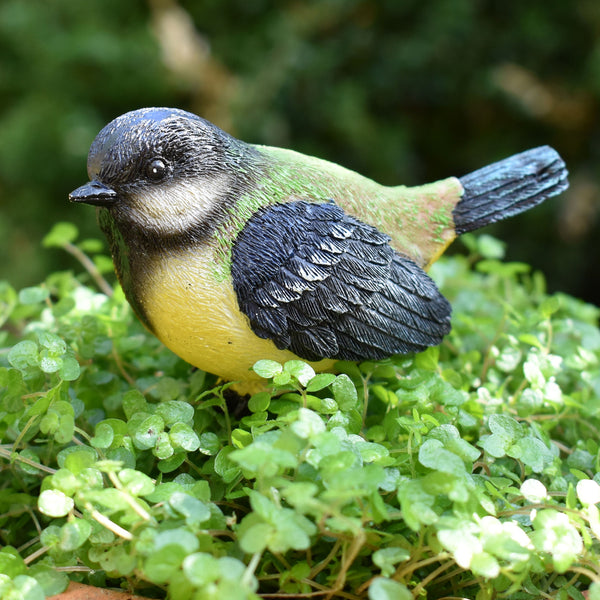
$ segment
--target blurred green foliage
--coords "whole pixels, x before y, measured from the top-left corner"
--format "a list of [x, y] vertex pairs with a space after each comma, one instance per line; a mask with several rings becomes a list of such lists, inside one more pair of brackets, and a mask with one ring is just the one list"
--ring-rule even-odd
[[595, 0], [508, 2], [497, 0], [324, 0], [276, 2], [272, 0], [154, 0], [144, 1], [90, 0], [80, 4], [66, 0], [3, 0], [0, 7], [0, 255], [4, 275], [18, 286], [35, 284], [50, 270], [72, 266], [67, 257], [41, 249], [40, 240], [57, 220], [77, 221], [85, 235], [97, 232], [91, 209], [67, 205], [66, 194], [85, 181], [86, 150], [100, 127], [120, 113], [146, 105], [173, 105], [199, 113], [246, 141], [286, 146], [339, 162], [385, 184], [416, 184], [454, 174], [459, 175], [507, 155], [541, 143], [554, 145], [570, 165], [572, 188], [566, 195], [493, 230], [509, 243], [509, 257], [524, 260], [545, 271], [552, 289], [561, 289], [600, 303], [595, 274], [600, 261], [597, 249], [600, 147], [597, 143], [600, 88], [600, 4]]

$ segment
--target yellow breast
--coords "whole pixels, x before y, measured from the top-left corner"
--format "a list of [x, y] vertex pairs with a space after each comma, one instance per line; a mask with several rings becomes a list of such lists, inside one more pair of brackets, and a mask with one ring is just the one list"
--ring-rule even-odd
[[[261, 359], [269, 359], [281, 362], [299, 358], [291, 352], [277, 349], [272, 341], [257, 337], [251, 330], [247, 317], [240, 311], [230, 278], [216, 277], [216, 250], [206, 243], [195, 247], [175, 250], [155, 260], [144, 283], [141, 303], [157, 337], [170, 349], [189, 363], [203, 370], [216, 374], [229, 381], [239, 381], [244, 383], [236, 388], [240, 393], [252, 393], [261, 388], [264, 382], [250, 370], [254, 363]], [[324, 360], [312, 364], [317, 371], [328, 370], [335, 361]]]

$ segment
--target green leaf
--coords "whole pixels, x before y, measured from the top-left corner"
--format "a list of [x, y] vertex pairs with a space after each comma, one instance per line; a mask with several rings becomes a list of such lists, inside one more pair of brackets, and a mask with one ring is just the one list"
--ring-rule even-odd
[[99, 272], [103, 274], [112, 273], [114, 269], [114, 264], [112, 259], [108, 256], [98, 254], [93, 257], [94, 264]]
[[29, 574], [34, 577], [41, 586], [46, 596], [58, 595], [66, 589], [70, 581], [65, 572], [56, 572], [55, 570], [48, 566], [38, 562], [38, 563], [30, 567]]
[[530, 537], [537, 550], [551, 555], [554, 567], [558, 573], [565, 573], [575, 561], [583, 549], [583, 542], [576, 528], [570, 523], [567, 515], [555, 510], [548, 509], [539, 511], [533, 521], [534, 531]]
[[198, 450], [202, 453], [208, 455], [216, 455], [219, 451], [221, 447], [220, 441], [217, 435], [211, 432], [207, 432], [200, 435], [199, 441], [199, 445]]
[[188, 524], [196, 525], [207, 521], [211, 516], [211, 511], [207, 504], [188, 494], [181, 492], [174, 492], [169, 498], [169, 503], [172, 508], [185, 517]]
[[44, 416], [40, 422], [40, 431], [44, 434], [54, 434], [58, 429], [60, 421], [60, 415], [55, 411], [51, 411]]
[[21, 289], [18, 296], [20, 304], [28, 305], [32, 305], [41, 303], [45, 301], [49, 296], [49, 290], [44, 287], [28, 287]]
[[79, 234], [77, 227], [73, 224], [69, 222], [59, 222], [54, 225], [50, 231], [42, 240], [42, 245], [45, 247], [63, 247], [67, 244], [74, 242]]
[[165, 424], [163, 419], [158, 415], [151, 415], [143, 420], [134, 430], [132, 433], [132, 440], [136, 447], [142, 450], [152, 448], [158, 443], [160, 434], [163, 432]]
[[406, 480], [398, 489], [398, 496], [401, 506], [403, 517], [407, 525], [414, 531], [418, 531], [421, 524], [429, 525], [436, 522], [439, 518], [437, 513], [434, 509], [435, 501], [435, 497], [427, 492], [424, 488], [422, 480]]
[[111, 511], [126, 510], [130, 508], [130, 501], [129, 496], [126, 492], [113, 488], [106, 488], [104, 489], [96, 489], [87, 491], [85, 495], [86, 499], [99, 504]]
[[378, 566], [381, 570], [383, 575], [387, 577], [391, 576], [395, 571], [396, 565], [400, 562], [404, 562], [410, 558], [410, 553], [407, 549], [399, 547], [385, 547], [374, 552], [372, 557], [374, 564]]
[[600, 600], [600, 583], [597, 582], [593, 582], [590, 586], [588, 590], [588, 595], [587, 600]]
[[273, 375], [272, 381], [274, 385], [283, 387], [288, 385], [292, 380], [292, 375], [286, 371], [281, 371], [283, 372]]
[[193, 553], [186, 557], [183, 562], [183, 570], [186, 576], [194, 586], [201, 588], [219, 579], [221, 572], [218, 559], [207, 553]]
[[123, 409], [128, 420], [132, 418], [137, 413], [146, 412], [147, 404], [145, 397], [136, 389], [131, 389], [123, 397], [122, 403]]
[[509, 448], [519, 439], [523, 436], [523, 430], [521, 425], [512, 417], [505, 415], [498, 415], [494, 414], [490, 416], [488, 424], [492, 434], [482, 440], [481, 445], [487, 453], [494, 457], [499, 458], [506, 455]]
[[519, 459], [525, 464], [531, 467], [534, 472], [539, 473], [543, 471], [545, 467], [551, 464], [554, 458], [552, 451], [540, 440], [531, 436], [525, 436], [514, 443], [506, 453], [510, 456]]
[[200, 446], [200, 439], [196, 433], [190, 425], [184, 422], [176, 423], [170, 428], [169, 436], [173, 446], [177, 449], [180, 448], [189, 452], [195, 452]]
[[73, 437], [75, 424], [74, 421], [74, 410], [71, 404], [65, 401], [59, 400], [55, 400], [50, 405], [47, 413], [42, 419], [40, 423], [40, 429], [42, 433], [52, 435], [58, 443], [64, 444], [70, 441]]
[[315, 392], [321, 390], [330, 385], [336, 380], [336, 375], [329, 373], [321, 373], [314, 376], [308, 383], [306, 387], [306, 392]]
[[19, 575], [13, 579], [13, 588], [17, 595], [14, 595], [13, 598], [5, 597], [8, 600], [34, 600], [45, 600], [46, 596], [42, 587], [34, 578], [27, 575]]
[[326, 427], [321, 417], [316, 413], [308, 409], [300, 408], [297, 412], [297, 418], [291, 425], [291, 430], [302, 439], [309, 439], [325, 431]]
[[543, 345], [535, 335], [528, 333], [524, 333], [518, 336], [519, 341], [542, 350], [543, 350]]
[[284, 496], [289, 503], [303, 511], [304, 509], [313, 505], [314, 503], [314, 498], [317, 494], [319, 490], [318, 486], [311, 482], [290, 482], [284, 489]]
[[254, 364], [253, 369], [254, 372], [261, 377], [266, 379], [270, 379], [283, 371], [283, 367], [281, 364], [271, 360], [260, 360]]
[[358, 442], [356, 447], [364, 463], [369, 463], [379, 461], [389, 456], [389, 450], [383, 445], [371, 442]]
[[58, 490], [45, 490], [40, 495], [38, 501], [38, 509], [45, 515], [56, 518], [66, 516], [74, 507], [73, 499], [67, 496], [62, 492]]
[[[41, 467], [39, 468], [36, 466], [23, 461], [24, 462], [19, 461], [19, 469], [28, 474], [38, 476], [41, 474]], [[33, 463], [39, 464], [39, 456], [33, 449], [29, 448], [25, 448], [19, 453], [18, 453], [21, 458], [27, 459], [33, 461]]]
[[527, 500], [534, 503], [542, 502], [547, 498], [548, 494], [546, 487], [539, 480], [533, 479], [527, 479], [521, 484], [520, 491]]
[[17, 303], [17, 292], [5, 281], [0, 281], [0, 328], [4, 325], [12, 313]]
[[174, 454], [175, 450], [171, 441], [170, 437], [168, 433], [163, 431], [158, 434], [156, 441], [152, 450], [153, 454], [161, 461], [169, 458]]
[[432, 469], [460, 476], [466, 474], [465, 464], [458, 456], [445, 449], [441, 441], [434, 439], [429, 439], [424, 442], [419, 450], [419, 461], [422, 465]]
[[341, 374], [336, 377], [332, 385], [332, 389], [335, 400], [342, 411], [348, 411], [357, 407], [358, 401], [358, 397], [356, 388], [351, 379], [345, 374]]
[[295, 468], [298, 464], [298, 459], [290, 452], [280, 448], [276, 448], [260, 439], [244, 447], [229, 454], [230, 459], [238, 464], [243, 468], [251, 472], [278, 473], [282, 471], [277, 467], [290, 468]]
[[54, 373], [59, 370], [62, 366], [63, 362], [61, 358], [57, 358], [45, 356], [40, 356], [40, 367], [43, 372], [48, 373]]
[[327, 428], [331, 430], [335, 429], [336, 427], [340, 427], [351, 433], [359, 434], [363, 426], [363, 422], [362, 415], [357, 410], [353, 409], [346, 412], [339, 411], [332, 415], [330, 419], [327, 422]]
[[430, 431], [428, 437], [441, 441], [446, 449], [459, 456], [463, 461], [468, 462], [474, 461], [480, 456], [481, 452], [460, 436], [459, 430], [453, 425], [447, 424], [436, 426], [436, 427]]
[[113, 429], [109, 423], [105, 422], [101, 422], [96, 425], [95, 431], [95, 435], [90, 441], [90, 443], [93, 447], [105, 449], [110, 447], [113, 442], [114, 438], [114, 433]]
[[596, 481], [588, 479], [583, 479], [578, 482], [576, 488], [577, 496], [583, 505], [592, 505], [600, 503], [600, 486]]
[[96, 451], [92, 448], [80, 446], [71, 446], [61, 451], [58, 455], [58, 465], [67, 469], [76, 475], [80, 475], [84, 470], [92, 466], [98, 458]]
[[569, 483], [568, 486], [565, 500], [565, 504], [567, 508], [571, 509], [575, 509], [577, 505], [577, 497], [575, 485], [574, 487], [572, 483]]
[[306, 407], [314, 411], [323, 415], [331, 414], [335, 414], [338, 410], [338, 405], [336, 401], [331, 398], [321, 398], [311, 395], [307, 394], [306, 399]]
[[236, 448], [243, 448], [248, 445], [252, 443], [253, 437], [251, 433], [243, 429], [239, 428], [232, 431], [231, 439], [233, 444]]
[[310, 536], [316, 532], [316, 527], [310, 520], [303, 516], [299, 515], [288, 509], [282, 511], [281, 518], [277, 520], [276, 533], [269, 542], [268, 547], [273, 553], [286, 552], [289, 550], [305, 550], [310, 547], [311, 543]]
[[503, 242], [487, 234], [482, 234], [477, 237], [477, 250], [485, 259], [500, 259], [504, 258], [506, 244]]
[[87, 520], [74, 518], [73, 520], [66, 523], [61, 527], [60, 540], [60, 546], [62, 550], [68, 551], [75, 550], [84, 544], [89, 537], [92, 531], [92, 526]]
[[154, 490], [155, 487], [152, 479], [145, 474], [133, 469], [123, 469], [118, 474], [118, 478], [128, 492], [134, 496], [145, 496], [151, 494]]
[[10, 546], [6, 546], [0, 549], [0, 573], [7, 575], [12, 579], [18, 575], [26, 572], [27, 568], [22, 558], [17, 550]]
[[274, 535], [275, 529], [272, 525], [263, 522], [259, 522], [244, 530], [243, 533], [239, 539], [240, 548], [246, 553], [253, 554], [264, 551], [267, 546]]
[[[255, 578], [249, 576], [246, 565], [239, 560], [229, 556], [223, 556], [219, 558], [219, 570], [221, 581], [226, 582], [223, 580], [231, 580], [241, 587], [243, 582], [245, 589], [243, 593], [245, 597], [248, 592], [248, 588], [256, 589], [257, 585]], [[233, 597], [230, 595], [226, 595], [222, 597]]]
[[60, 527], [56, 525], [50, 525], [41, 532], [40, 537], [40, 541], [45, 547], [52, 548], [60, 543]]
[[39, 364], [38, 353], [38, 347], [36, 343], [30, 340], [23, 340], [12, 347], [8, 354], [8, 360], [11, 365], [17, 369], [23, 371], [32, 366], [36, 366]]
[[486, 273], [507, 279], [513, 278], [517, 275], [527, 273], [531, 270], [531, 266], [525, 263], [519, 262], [503, 262], [493, 259], [488, 259], [481, 261], [475, 265], [476, 270], [482, 273]]
[[179, 411], [184, 411], [186, 420], [191, 420], [193, 413], [193, 408], [185, 402], [179, 401], [178, 405], [167, 404], [173, 401], [182, 393], [184, 383], [172, 377], [162, 376], [158, 380], [148, 391], [151, 396], [161, 401], [157, 408], [157, 413], [162, 414], [158, 411], [162, 410], [163, 405], [167, 405], [165, 411], [170, 418], [173, 418], [172, 413]]
[[254, 512], [268, 522], [276, 520], [276, 517], [279, 513], [277, 508], [273, 501], [257, 491], [251, 490], [249, 496], [251, 505]]
[[285, 363], [283, 367], [284, 371], [298, 380], [298, 381], [302, 386], [306, 386], [315, 376], [315, 372], [312, 367], [303, 361], [297, 360], [290, 360]]
[[215, 458], [214, 467], [215, 472], [220, 475], [224, 482], [230, 482], [238, 476], [240, 472], [240, 468], [229, 458], [229, 454], [235, 452], [234, 448], [230, 446], [226, 446], [219, 451]]
[[103, 251], [105, 246], [103, 242], [99, 239], [93, 238], [87, 238], [80, 241], [77, 245], [81, 250], [87, 253], [91, 253], [95, 254]]
[[49, 332], [41, 332], [38, 337], [40, 346], [48, 350], [49, 354], [53, 356], [60, 356], [64, 354], [67, 348], [67, 346], [64, 340], [58, 336]]
[[154, 545], [155, 549], [159, 550], [166, 547], [172, 548], [177, 547], [181, 548], [184, 552], [191, 554], [197, 550], [199, 546], [198, 537], [184, 527], [178, 527], [180, 528], [169, 529], [158, 532], [154, 539]]
[[246, 550], [267, 547], [273, 552], [285, 552], [290, 549], [303, 550], [310, 546], [310, 536], [316, 532], [316, 527], [310, 520], [290, 509], [280, 507], [263, 495], [255, 491], [250, 491], [250, 501], [254, 512], [246, 516], [240, 525], [239, 533], [240, 537], [240, 542]]
[[184, 462], [186, 458], [186, 454], [183, 452], [174, 454], [168, 458], [159, 461], [158, 468], [161, 473], [170, 473], [174, 471], [180, 467]]
[[69, 470], [64, 468], [61, 468], [54, 473], [51, 477], [52, 486], [56, 489], [61, 491], [67, 495], [72, 497], [82, 486], [82, 481]]
[[250, 411], [254, 413], [267, 411], [271, 400], [271, 394], [267, 392], [259, 392], [250, 397], [248, 403], [248, 407]]
[[62, 360], [58, 370], [59, 376], [65, 381], [74, 381], [78, 379], [80, 375], [81, 371], [80, 365], [76, 359], [72, 356], [66, 355]]
[[[145, 577], [149, 581], [158, 584], [163, 584], [172, 580], [180, 569], [188, 553], [184, 545], [173, 543], [167, 544], [165, 543], [152, 553], [145, 561], [142, 569]], [[159, 533], [157, 537], [161, 536], [171, 541], [176, 542], [176, 532], [167, 531]]]
[[423, 352], [420, 353], [415, 356], [415, 366], [422, 369], [429, 371], [436, 371], [438, 367], [439, 361], [440, 350], [439, 346], [433, 346], [428, 348]]
[[412, 600], [412, 595], [406, 586], [394, 580], [383, 577], [377, 577], [371, 583], [368, 590], [368, 596], [369, 600]]
[[539, 310], [544, 319], [548, 319], [560, 309], [561, 304], [559, 296], [551, 296], [544, 299], [540, 306]]
[[522, 358], [522, 353], [519, 348], [509, 346], [502, 349], [495, 362], [498, 369], [506, 373], [510, 373], [516, 370]]
[[[13, 368], [0, 367], [0, 389], [3, 391], [0, 394], [0, 408], [8, 413], [13, 414], [21, 413], [25, 406], [23, 398], [27, 390], [21, 371]], [[25, 412], [26, 416], [32, 416], [33, 407], [37, 405], [41, 413], [45, 412], [50, 401], [49, 395], [42, 395], [42, 397], [37, 399], [31, 407]]]
[[495, 557], [484, 551], [483, 551], [473, 555], [470, 562], [470, 568], [474, 574], [487, 578], [492, 579], [496, 578], [499, 574], [500, 570], [500, 565]]

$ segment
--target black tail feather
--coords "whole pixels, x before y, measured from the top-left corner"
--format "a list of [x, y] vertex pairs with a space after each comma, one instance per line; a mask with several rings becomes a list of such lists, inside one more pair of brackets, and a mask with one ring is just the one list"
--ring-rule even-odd
[[521, 153], [479, 169], [460, 178], [464, 193], [453, 212], [453, 216], [457, 235], [476, 229], [522, 212], [567, 189], [568, 185], [567, 177], [568, 173], [564, 162], [557, 152], [549, 146], [542, 146]]

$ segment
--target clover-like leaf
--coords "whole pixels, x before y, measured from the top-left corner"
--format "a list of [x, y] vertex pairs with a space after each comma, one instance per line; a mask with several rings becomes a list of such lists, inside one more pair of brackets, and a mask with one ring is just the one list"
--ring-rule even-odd
[[74, 502], [72, 498], [65, 495], [62, 491], [49, 489], [42, 492], [39, 497], [38, 502], [38, 509], [45, 515], [56, 518], [66, 516], [74, 507]]
[[368, 596], [369, 600], [412, 600], [412, 595], [409, 589], [404, 585], [392, 579], [389, 579], [385, 577], [377, 577], [371, 583], [368, 590]]

